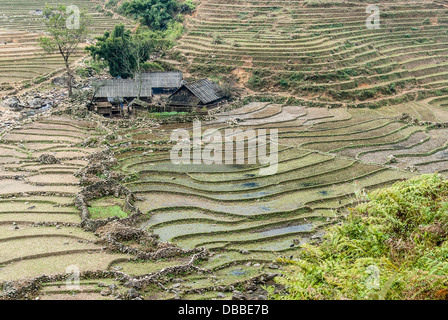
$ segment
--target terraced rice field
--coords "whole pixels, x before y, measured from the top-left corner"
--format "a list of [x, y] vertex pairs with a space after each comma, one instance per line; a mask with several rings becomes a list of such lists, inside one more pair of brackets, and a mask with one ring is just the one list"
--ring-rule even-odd
[[[279, 129], [279, 164], [277, 174], [266, 176], [259, 175], [259, 165], [173, 165], [170, 161], [170, 134], [175, 127], [192, 130], [191, 124], [171, 125], [148, 129], [125, 129], [118, 133], [120, 139], [111, 143], [120, 164], [118, 168], [125, 174], [134, 174], [139, 178], [125, 184], [142, 199], [136, 204], [146, 216], [139, 226], [161, 236], [162, 241], [170, 241], [186, 249], [206, 247], [223, 259], [246, 269], [245, 263], [254, 259], [259, 263], [258, 270], [265, 270], [274, 256], [295, 256], [298, 244], [315, 241], [321, 237], [326, 226], [340, 222], [340, 212], [362, 200], [364, 192], [412, 177], [419, 172], [443, 172], [448, 170], [448, 137], [445, 129], [432, 129], [428, 126], [407, 124], [396, 119], [401, 113], [401, 106], [376, 109], [338, 109], [310, 108], [254, 102], [239, 109], [217, 115], [216, 119], [203, 126], [202, 130], [211, 129], [221, 131], [230, 128], [225, 122], [236, 117], [240, 118], [238, 129]], [[440, 122], [448, 121], [448, 112], [441, 107], [432, 109], [418, 108], [416, 103], [414, 116], [421, 121], [436, 119]], [[136, 273], [142, 271], [132, 262], [126, 269]]]
[[[226, 121], [239, 116], [239, 129], [278, 129], [278, 171], [272, 175], [260, 175], [261, 164], [195, 165], [174, 165], [170, 159], [172, 129], [192, 129], [190, 124], [181, 124], [122, 129], [115, 132], [116, 139], [109, 142], [118, 162], [115, 170], [134, 178], [124, 184], [137, 195], [136, 205], [144, 214], [137, 222], [137, 227], [158, 235], [163, 242], [171, 242], [183, 249], [208, 248], [213, 255], [195, 264], [208, 273], [187, 272], [162, 280], [168, 291], [152, 287], [142, 289], [142, 297], [153, 299], [175, 298], [180, 290], [182, 299], [217, 299], [216, 288], [235, 286], [254, 277], [274, 272], [272, 262], [277, 256], [296, 256], [300, 244], [318, 241], [325, 232], [325, 227], [340, 222], [344, 209], [364, 200], [365, 192], [413, 176], [419, 172], [448, 172], [448, 144], [447, 129], [420, 124], [410, 124], [397, 120], [403, 106], [375, 109], [337, 109], [298, 107], [288, 105], [252, 102], [244, 107], [216, 115], [216, 119], [202, 125], [204, 136], [230, 128]], [[100, 245], [96, 235], [81, 229], [79, 212], [74, 206], [74, 195], [81, 189], [74, 173], [87, 164], [87, 156], [98, 149], [82, 147], [80, 143], [90, 136], [102, 137], [106, 134], [91, 123], [53, 116], [17, 127], [1, 136], [0, 177], [0, 282], [44, 274], [62, 274], [68, 266], [77, 265], [82, 271], [117, 270], [138, 278], [185, 264], [192, 258], [188, 254], [161, 259], [142, 261], [129, 254], [112, 253]], [[105, 285], [123, 285], [112, 278], [83, 278], [80, 290], [68, 290], [62, 282], [46, 282], [37, 295], [42, 299], [90, 299], [113, 298], [100, 295]], [[418, 103], [412, 105], [414, 116], [422, 123], [431, 119], [447, 122], [448, 112], [443, 107], [419, 108]], [[117, 198], [107, 197], [90, 202], [91, 214], [103, 219], [106, 211], [123, 205]], [[45, 165], [38, 160], [42, 154], [53, 154], [60, 160], [59, 164]], [[219, 297], [230, 298], [229, 292]], [[275, 150], [269, 142], [267, 150]], [[250, 143], [243, 145], [246, 152]]]
[[[82, 230], [79, 225], [80, 215], [73, 202], [75, 194], [80, 190], [79, 181], [73, 174], [87, 163], [86, 157], [96, 149], [76, 146], [92, 133], [95, 128], [87, 122], [79, 122], [60, 117], [54, 117], [27, 124], [0, 135], [0, 282], [36, 277], [41, 275], [64, 274], [69, 266], [76, 265], [80, 271], [95, 270], [105, 270], [117, 260], [128, 258], [123, 254], [111, 254], [106, 252], [102, 245], [97, 244], [97, 237], [91, 233]], [[42, 164], [39, 160], [40, 154], [52, 154], [61, 162], [57, 164]], [[50, 296], [51, 290], [45, 291], [42, 297]]]
[[[448, 173], [448, 104], [446, 51], [448, 36], [447, 1], [378, 2], [381, 11], [381, 30], [368, 30], [365, 26], [367, 1], [241, 1], [207, 0], [200, 3], [195, 14], [188, 18], [188, 30], [176, 48], [187, 57], [186, 70], [198, 74], [232, 74], [244, 85], [252, 86], [254, 77], [260, 80], [262, 90], [277, 91], [276, 97], [300, 96], [304, 103], [299, 106], [286, 103], [252, 102], [233, 110], [217, 114], [213, 120], [201, 124], [204, 139], [228, 129], [278, 131], [278, 143], [266, 143], [267, 151], [278, 149], [278, 168], [272, 175], [261, 175], [264, 164], [173, 164], [170, 158], [172, 131], [176, 129], [192, 130], [191, 123], [120, 129], [109, 132], [101, 131], [96, 123], [55, 116], [24, 124], [0, 135], [0, 282], [51, 274], [64, 274], [67, 267], [75, 265], [82, 271], [119, 271], [138, 279], [188, 264], [192, 255], [182, 254], [160, 259], [141, 260], [130, 254], [113, 253], [102, 246], [96, 234], [80, 229], [80, 213], [74, 204], [75, 195], [81, 188], [76, 172], [88, 164], [88, 156], [100, 148], [83, 147], [82, 141], [90, 137], [113, 137], [107, 141], [119, 162], [113, 169], [127, 178], [125, 185], [136, 194], [136, 205], [144, 215], [135, 223], [137, 227], [159, 236], [161, 241], [170, 242], [185, 250], [206, 248], [212, 253], [208, 259], [196, 261], [195, 266], [202, 269], [175, 274], [168, 273], [159, 280], [167, 290], [152, 285], [141, 290], [142, 297], [150, 299], [196, 299], [231, 298], [231, 291], [249, 279], [275, 272], [278, 266], [271, 262], [280, 256], [295, 257], [300, 244], [318, 242], [328, 226], [341, 222], [345, 209], [365, 200], [366, 192], [423, 173]], [[0, 0], [8, 22], [0, 33], [0, 40], [14, 38], [0, 48], [0, 82], [3, 73], [11, 79], [25, 80], [58, 68], [53, 56], [34, 56], [36, 38], [41, 31], [37, 17], [24, 18], [42, 2], [20, 7], [7, 1]], [[46, 282], [37, 294], [42, 299], [111, 299], [101, 293], [105, 286], [124, 284], [110, 277], [84, 277], [79, 290], [68, 290], [63, 281]], [[93, 218], [125, 217], [122, 200], [109, 196], [89, 202], [89, 212]], [[99, 33], [116, 23], [93, 13]], [[61, 163], [44, 165], [38, 157], [53, 154]], [[241, 146], [246, 160], [252, 159], [248, 142]], [[78, 0], [79, 4], [95, 9], [95, 1]], [[12, 71], [1, 65], [2, 52], [6, 62], [18, 69]], [[363, 104], [381, 108], [348, 108]], [[314, 107], [316, 101], [325, 107]]]
[[284, 91], [304, 99], [340, 104], [381, 106], [401, 101], [415, 100], [416, 95], [420, 98], [447, 94], [448, 75], [447, 71], [448, 11], [448, 2], [443, 0], [407, 1], [376, 1], [380, 14], [380, 29], [366, 29], [366, 21], [370, 14], [365, 12], [370, 1], [275, 1], [271, 0], [241, 1], [206, 0], [201, 2], [195, 15], [188, 19], [189, 32], [181, 39], [177, 49], [187, 58], [183, 66], [193, 73], [216, 75], [231, 74], [244, 85], [248, 84], [267, 91]]
[[[53, 116], [16, 127], [0, 135], [0, 283], [45, 275], [64, 275], [68, 267], [75, 266], [82, 272], [102, 270], [107, 271], [120, 270], [126, 274], [137, 277], [159, 272], [163, 269], [183, 265], [192, 258], [187, 255], [148, 261], [135, 260], [135, 256], [128, 254], [112, 253], [100, 244], [96, 235], [80, 228], [80, 213], [74, 204], [75, 194], [82, 188], [74, 174], [88, 163], [87, 157], [99, 149], [82, 147], [81, 142], [92, 136], [102, 137], [106, 134], [96, 128], [96, 124], [63, 117]], [[277, 255], [271, 252], [240, 252], [233, 250], [223, 253], [218, 252], [207, 260], [198, 262], [198, 266], [208, 271], [207, 274], [188, 273], [179, 276], [183, 281], [181, 287], [176, 289], [185, 291], [183, 297], [194, 299], [208, 299], [217, 297], [213, 287], [234, 285], [266, 273], [267, 268], [262, 263], [273, 260]], [[36, 294], [41, 299], [112, 299], [114, 295], [106, 296], [101, 294], [105, 286], [112, 285], [121, 287], [122, 283], [109, 277], [81, 278], [80, 289], [69, 289], [64, 281], [45, 282]], [[168, 229], [179, 217], [180, 211], [168, 211], [164, 215], [145, 216], [139, 224], [142, 228], [153, 229], [161, 236], [161, 240], [171, 240], [172, 234], [169, 230], [161, 231], [163, 221]], [[245, 226], [253, 227], [249, 221], [236, 215], [217, 214], [216, 218], [225, 226], [241, 229]], [[170, 299], [178, 295], [174, 292], [150, 287], [142, 290], [143, 297], [157, 299]], [[210, 225], [210, 212], [186, 209], [184, 218]], [[108, 197], [88, 203], [93, 208], [121, 205], [116, 199]], [[45, 164], [38, 160], [42, 154], [55, 156], [61, 163]], [[287, 147], [282, 152], [291, 162], [298, 152]], [[201, 223], [198, 227], [188, 224], [192, 235], [201, 230]], [[169, 278], [163, 284], [168, 288], [174, 285], [174, 278]], [[151, 183], [143, 183], [141, 188], [150, 190]], [[270, 224], [281, 224], [283, 219], [273, 219]], [[304, 158], [309, 152], [300, 152]], [[226, 298], [231, 298], [230, 293], [225, 293]], [[159, 219], [158, 227], [154, 220]], [[144, 195], [147, 191], [137, 192]], [[161, 158], [166, 155], [160, 152]]]
[[[133, 23], [118, 16], [112, 17], [106, 16], [104, 12], [99, 12], [104, 4], [102, 1], [84, 0], [77, 0], [71, 1], [66, 0], [50, 1], [39, 0], [35, 1], [15, 0], [0, 0], [0, 96], [12, 91], [10, 83], [34, 79], [38, 78], [64, 68], [64, 64], [61, 57], [58, 53], [52, 54], [47, 54], [38, 46], [37, 39], [44, 33], [43, 16], [34, 14], [36, 10], [44, 9], [46, 4], [56, 6], [61, 3], [68, 5], [75, 5], [87, 11], [92, 20], [92, 28], [91, 26], [92, 37], [102, 34], [106, 31], [112, 30], [116, 24], [121, 23], [131, 26]], [[72, 62], [80, 58], [85, 54], [81, 47], [78, 53], [73, 56]]]
[[119, 21], [115, 18], [111, 17], [107, 17], [104, 13], [100, 12], [104, 1], [84, 0], [72, 0], [74, 1], [61, 0], [45, 1], [41, 0], [31, 1], [19, 0], [17, 1], [5, 0], [0, 1], [0, 10], [1, 14], [2, 28], [12, 30], [35, 32], [41, 32], [45, 30], [42, 21], [42, 16], [35, 14], [35, 10], [44, 9], [46, 4], [53, 6], [57, 6], [60, 4], [78, 6], [82, 11], [82, 9], [86, 10], [93, 21], [92, 28], [93, 34], [101, 34], [112, 29]]

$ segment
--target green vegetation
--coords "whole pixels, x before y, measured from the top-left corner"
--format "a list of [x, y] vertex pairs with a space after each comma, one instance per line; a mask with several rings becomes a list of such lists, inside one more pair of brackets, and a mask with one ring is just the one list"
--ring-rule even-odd
[[126, 218], [128, 215], [127, 213], [123, 211], [121, 207], [117, 205], [113, 205], [115, 206], [95, 206], [89, 207], [89, 211], [92, 219], [106, 219], [110, 217]]
[[176, 0], [133, 0], [131, 1], [127, 1], [122, 4], [120, 9], [123, 14], [133, 16], [134, 19], [140, 19], [143, 24], [155, 31], [161, 31], [167, 28], [174, 19], [178, 19], [177, 15], [183, 13], [188, 13], [193, 11], [195, 7], [191, 0], [185, 1], [182, 5]]
[[248, 84], [251, 88], [255, 88], [254, 89], [263, 87], [265, 84], [265, 77], [267, 76], [267, 72], [263, 70], [254, 70], [252, 75], [248, 82]]
[[72, 83], [73, 77], [70, 66], [70, 57], [75, 54], [79, 46], [87, 37], [90, 32], [89, 27], [91, 21], [85, 12], [80, 12], [78, 20], [75, 16], [75, 12], [65, 5], [59, 5], [57, 8], [47, 5], [44, 11], [44, 15], [49, 18], [44, 20], [46, 30], [50, 36], [44, 36], [39, 39], [40, 46], [48, 53], [59, 52], [63, 58], [68, 76], [69, 97], [73, 96]]
[[343, 224], [331, 227], [320, 245], [304, 245], [297, 260], [279, 259], [288, 266], [284, 278], [276, 278], [277, 283], [285, 286], [285, 291], [279, 294], [270, 289], [272, 299], [446, 299], [448, 295], [447, 287], [448, 255], [447, 229], [448, 223], [448, 182], [443, 180], [439, 175], [423, 175], [408, 181], [399, 182], [388, 188], [375, 191], [368, 195], [368, 201], [351, 210]]
[[188, 114], [185, 112], [176, 112], [172, 111], [174, 112], [159, 112], [151, 113], [151, 117], [153, 117], [157, 119], [161, 119], [175, 117], [180, 117]]
[[131, 34], [131, 30], [126, 30], [124, 25], [117, 25], [111, 33], [107, 32], [101, 37], [97, 38], [98, 42], [94, 45], [90, 46], [86, 48], [91, 54], [95, 61], [100, 61], [102, 58], [108, 65], [110, 74], [115, 77], [129, 78], [133, 76], [136, 71], [140, 68], [145, 68], [143, 65], [149, 58], [152, 53], [158, 49], [158, 41], [153, 38], [149, 35], [144, 33], [140, 34]]
[[180, 4], [175, 0], [159, 1], [161, 0], [134, 0], [123, 3], [120, 10], [127, 15], [132, 15], [135, 19], [140, 20], [143, 24], [134, 33], [126, 28], [123, 24], [117, 25], [112, 32], [106, 31], [103, 36], [97, 38], [98, 42], [94, 45], [90, 46], [86, 48], [96, 62], [104, 60], [108, 65], [110, 74], [115, 77], [130, 78], [145, 71], [164, 71], [163, 66], [156, 62], [152, 61], [148, 61], [151, 55], [158, 53], [162, 53], [173, 46], [175, 41], [182, 35], [184, 28], [182, 23], [183, 19], [181, 13], [191, 12], [194, 8], [194, 4], [190, 0]]
[[110, 9], [116, 7], [116, 4], [117, 6], [119, 0], [108, 0], [105, 5], [105, 8]]

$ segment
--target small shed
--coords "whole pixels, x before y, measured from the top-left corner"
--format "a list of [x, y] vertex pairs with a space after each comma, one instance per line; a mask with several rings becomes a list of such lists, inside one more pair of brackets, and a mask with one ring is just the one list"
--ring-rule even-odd
[[[134, 107], [131, 103], [136, 99], [144, 104], [152, 101], [153, 94], [167, 94], [175, 92], [183, 83], [183, 76], [182, 72], [174, 71], [168, 72], [151, 72], [143, 73], [139, 75], [135, 75], [134, 79], [110, 79], [104, 80], [100, 83], [100, 87], [94, 97], [97, 112], [106, 116], [110, 116], [122, 114], [126, 111], [129, 115]], [[134, 106], [142, 105], [140, 102]]]
[[110, 118], [115, 115], [122, 115], [125, 113], [129, 114], [132, 113], [132, 108], [127, 104], [140, 96], [140, 100], [149, 102], [152, 98], [152, 90], [150, 80], [142, 80], [141, 82], [133, 79], [109, 79], [100, 83], [100, 87], [94, 98], [96, 105], [96, 112]]
[[201, 108], [205, 107], [209, 109], [217, 107], [221, 101], [225, 99], [225, 93], [219, 85], [207, 79], [203, 79], [191, 84], [184, 84], [169, 97], [167, 105], [173, 110], [190, 108], [191, 109]]

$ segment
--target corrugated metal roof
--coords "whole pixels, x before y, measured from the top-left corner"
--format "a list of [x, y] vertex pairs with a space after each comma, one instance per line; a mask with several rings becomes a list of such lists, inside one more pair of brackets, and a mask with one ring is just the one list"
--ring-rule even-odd
[[[182, 86], [183, 73], [175, 71], [176, 72], [154, 72], [142, 73], [141, 97], [151, 97], [152, 93], [152, 88], [172, 88], [176, 89]], [[102, 82], [102, 86], [96, 96], [99, 98], [111, 98], [134, 97], [138, 97], [139, 85], [139, 81], [137, 76], [135, 79], [110, 79]]]
[[[131, 79], [112, 79], [103, 81], [101, 87], [96, 95], [97, 98], [119, 98], [128, 97], [130, 98], [139, 96], [138, 95], [140, 85], [138, 81]], [[140, 97], [152, 97], [152, 91], [151, 82], [147, 80], [142, 80]]]
[[168, 72], [154, 72], [142, 73], [142, 79], [146, 80], [150, 80], [153, 88], [177, 88], [181, 87], [183, 78], [182, 72], [176, 71], [172, 71]]
[[200, 99], [203, 104], [211, 103], [220, 99], [224, 97], [221, 89], [216, 83], [212, 82], [207, 79], [203, 79], [191, 84], [186, 84], [185, 87], [191, 91], [194, 95]]

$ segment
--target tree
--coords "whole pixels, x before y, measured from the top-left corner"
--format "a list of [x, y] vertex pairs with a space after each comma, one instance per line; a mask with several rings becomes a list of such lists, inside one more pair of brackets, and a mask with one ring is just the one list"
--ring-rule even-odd
[[86, 48], [95, 60], [103, 59], [109, 67], [110, 74], [114, 77], [120, 77], [124, 79], [133, 78], [138, 86], [138, 98], [139, 100], [142, 88], [142, 73], [150, 69], [152, 64], [148, 63], [152, 56], [161, 51], [168, 45], [168, 41], [164, 39], [162, 35], [158, 32], [149, 31], [132, 34], [130, 30], [126, 30], [124, 25], [116, 25], [112, 32], [106, 32], [103, 36], [98, 38], [96, 44]]
[[131, 0], [123, 3], [121, 7], [122, 12], [127, 15], [132, 15], [136, 19], [140, 19], [147, 26], [153, 30], [162, 30], [167, 27], [168, 23], [172, 20], [176, 13], [179, 8], [179, 3], [175, 0]]
[[44, 36], [39, 39], [40, 46], [48, 53], [59, 52], [61, 55], [64, 61], [68, 77], [68, 87], [69, 97], [73, 97], [73, 87], [72, 89], [73, 75], [70, 66], [69, 60], [76, 52], [80, 44], [85, 41], [89, 34], [90, 19], [87, 16], [86, 11], [81, 11], [75, 6], [66, 7], [65, 5], [61, 5], [54, 7], [46, 5], [44, 12], [46, 30], [49, 36]]
[[185, 0], [181, 5], [181, 12], [186, 13], [192, 13], [194, 11], [196, 7], [192, 0]]
[[110, 74], [115, 77], [128, 78], [132, 78], [135, 74], [147, 69], [148, 65], [146, 62], [156, 53], [161, 51], [167, 46], [169, 41], [164, 39], [162, 33], [149, 31], [132, 34], [130, 30], [126, 30], [124, 25], [117, 25], [112, 32], [107, 32], [102, 36], [97, 38], [96, 44], [86, 48], [95, 60], [102, 59], [108, 64]]
[[130, 78], [134, 75], [132, 71], [135, 66], [135, 61], [131, 54], [132, 42], [131, 30], [126, 30], [124, 25], [116, 25], [112, 32], [106, 32], [102, 37], [98, 37], [96, 44], [86, 48], [95, 60], [104, 59], [108, 65], [110, 74], [114, 77]]
[[154, 49], [154, 46], [150, 39], [144, 35], [137, 34], [133, 37], [132, 46], [130, 52], [130, 56], [134, 62], [133, 66], [129, 65], [128, 71], [134, 73], [134, 80], [138, 86], [138, 92], [137, 99], [140, 99], [142, 88], [142, 74], [147, 68], [146, 63]]

